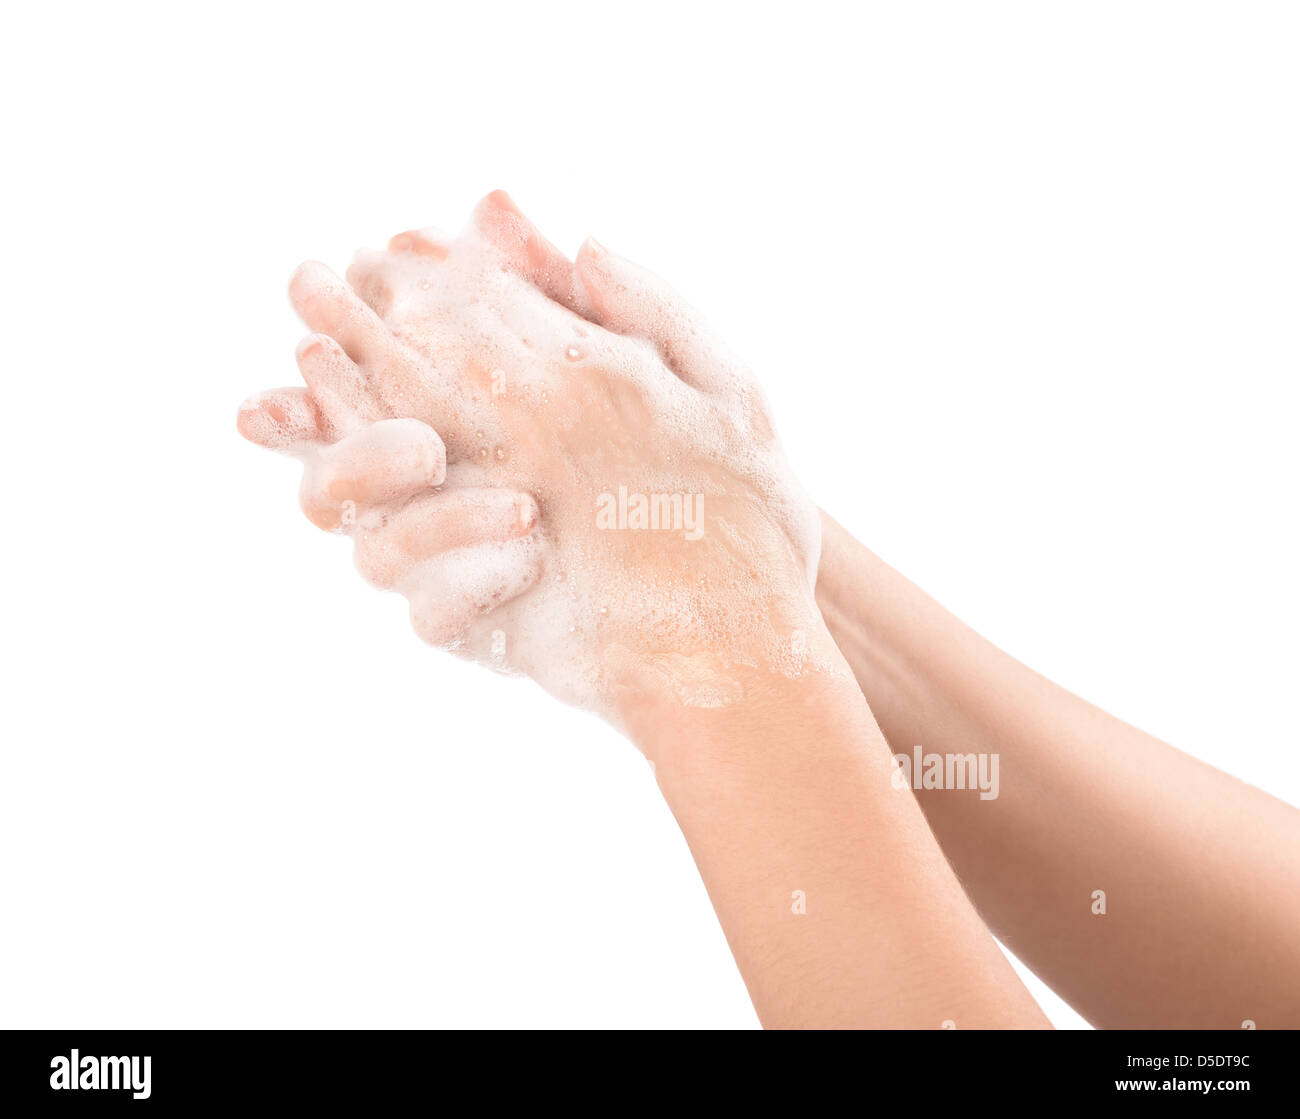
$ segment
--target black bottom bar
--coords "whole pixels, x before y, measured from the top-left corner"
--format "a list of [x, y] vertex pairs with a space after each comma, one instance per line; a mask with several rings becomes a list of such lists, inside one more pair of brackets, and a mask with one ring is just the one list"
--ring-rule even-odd
[[[1203, 1101], [1240, 1111], [1254, 1104], [1295, 1103], [1300, 1075], [1300, 1032], [1151, 1032], [786, 1034], [711, 1034], [683, 1039], [673, 1034], [236, 1031], [10, 1032], [0, 1034], [0, 1108], [13, 1115], [69, 1106], [160, 1105], [164, 1108], [261, 1103], [365, 1108], [415, 1104], [445, 1105], [466, 1099], [496, 1106], [513, 1098], [558, 1107], [595, 1105], [613, 1113], [663, 1097], [665, 1108], [696, 1110], [712, 1097], [728, 1107], [757, 1095], [768, 1109], [789, 1100], [789, 1106], [870, 1112], [919, 1106], [928, 1114], [936, 1103], [1055, 1106], [1133, 1098], [1181, 1107]], [[78, 1087], [70, 1087], [75, 1052]]]

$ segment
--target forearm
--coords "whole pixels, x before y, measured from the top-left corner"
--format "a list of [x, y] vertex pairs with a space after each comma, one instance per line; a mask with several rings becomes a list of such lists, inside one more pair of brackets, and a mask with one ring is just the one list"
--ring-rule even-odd
[[916, 797], [967, 891], [995, 933], [1097, 1026], [1237, 1027], [1247, 1017], [1263, 1025], [1300, 1025], [1300, 812], [1115, 719], [1035, 674], [985, 641], [827, 519], [817, 601], [891, 745], [900, 753], [999, 755], [997, 799], [952, 789], [921, 789]]
[[763, 673], [747, 683], [743, 701], [716, 709], [690, 709], [665, 703], [634, 721], [633, 732], [655, 767], [660, 787], [683, 829], [763, 1025], [771, 1027], [886, 1027], [939, 1028], [948, 1020], [960, 1028], [1046, 1026], [1046, 1021], [996, 946], [956, 881], [908, 790], [893, 787], [886, 744], [851, 679], [818, 674], [791, 680]]

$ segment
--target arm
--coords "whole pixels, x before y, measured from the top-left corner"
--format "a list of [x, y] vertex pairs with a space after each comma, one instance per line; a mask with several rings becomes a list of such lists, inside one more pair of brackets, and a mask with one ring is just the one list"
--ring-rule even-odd
[[572, 264], [550, 247], [503, 195], [482, 202], [469, 230], [440, 253], [433, 244], [360, 260], [348, 275], [372, 306], [320, 264], [296, 272], [290, 297], [313, 332], [297, 353], [309, 394], [286, 390], [249, 401], [238, 422], [249, 438], [298, 453], [306, 465], [301, 501], [315, 524], [348, 532], [366, 577], [409, 598], [413, 626], [427, 640], [504, 670], [528, 674], [559, 697], [594, 709], [626, 730], [651, 759], [699, 866], [762, 1020], [768, 1025], [1046, 1025], [964, 896], [908, 791], [894, 787], [884, 739], [818, 613], [812, 590], [820, 539], [819, 517], [784, 460], [765, 405], [751, 377], [661, 281], [589, 239]]
[[1040, 677], [982, 639], [824, 516], [824, 546], [816, 594], [824, 616], [894, 750], [910, 754], [917, 743], [928, 753], [997, 753], [1001, 786], [996, 800], [951, 790], [920, 790], [916, 796], [945, 853], [989, 927], [1088, 1020], [1101, 1027], [1237, 1028], [1248, 1018], [1262, 1027], [1300, 1027], [1300, 812], [1123, 723]]
[[[634, 657], [622, 665], [615, 719], [652, 762], [662, 791], [683, 830], [763, 1025], [783, 1027], [1041, 1027], [1048, 1024], [980, 921], [934, 839], [910, 790], [893, 782], [888, 749], [864, 699], [819, 618], [806, 583], [791, 599], [807, 641], [831, 669], [789, 675], [755, 667], [729, 677], [731, 701], [719, 706], [684, 705], [681, 694], [706, 694], [717, 677], [708, 647], [663, 668], [657, 657]], [[371, 576], [415, 549], [421, 563], [436, 563], [448, 619], [473, 588], [456, 585], [457, 567], [441, 563], [474, 539], [485, 557], [528, 531], [532, 521], [518, 515], [523, 496], [507, 491], [430, 491], [446, 473], [442, 445], [429, 427], [412, 420], [387, 420], [307, 454], [302, 498], [309, 517], [323, 528], [339, 528], [345, 502], [355, 505], [356, 521], [348, 527]], [[387, 550], [367, 542], [405, 524]], [[401, 510], [380, 528], [388, 503]]]
[[688, 709], [673, 700], [639, 704], [628, 727], [654, 765], [658, 782], [688, 842], [763, 1026], [940, 1028], [946, 1020], [959, 1028], [1046, 1028], [1048, 1023], [976, 915], [928, 828], [910, 791], [893, 786], [887, 747], [861, 695], [846, 676], [818, 675], [788, 680], [761, 673], [746, 684], [747, 700], [718, 709]]

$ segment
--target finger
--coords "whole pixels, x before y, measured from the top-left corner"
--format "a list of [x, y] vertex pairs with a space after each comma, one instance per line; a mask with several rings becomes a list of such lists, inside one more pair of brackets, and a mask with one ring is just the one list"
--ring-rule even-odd
[[324, 265], [308, 261], [296, 271], [290, 285], [291, 300], [306, 324], [317, 332], [334, 337], [348, 356], [364, 369], [371, 397], [389, 413], [428, 415], [442, 425], [454, 424], [458, 390], [449, 373], [421, 361], [347, 284]]
[[387, 246], [390, 252], [405, 252], [440, 260], [445, 259], [450, 249], [450, 240], [444, 233], [432, 227], [400, 233], [391, 238]]
[[327, 441], [329, 437], [326, 423], [320, 414], [310, 392], [302, 387], [287, 387], [256, 394], [241, 404], [237, 419], [237, 430], [247, 439], [267, 448], [287, 453], [299, 451], [313, 444]]
[[535, 526], [539, 510], [531, 495], [507, 489], [472, 488], [431, 492], [417, 496], [377, 527], [360, 527], [354, 532], [356, 565], [369, 582], [388, 589], [397, 585], [415, 564], [450, 550], [489, 543], [501, 543], [524, 536]]
[[365, 421], [375, 418], [365, 376], [334, 339], [325, 334], [312, 334], [300, 343], [296, 352], [298, 366], [316, 404], [320, 415], [333, 441], [351, 433]]
[[310, 521], [329, 532], [354, 519], [359, 507], [396, 502], [444, 482], [446, 471], [445, 447], [435, 431], [427, 425], [413, 419], [390, 419], [371, 424], [334, 445], [322, 448], [305, 470], [299, 499]]
[[360, 364], [381, 364], [392, 359], [396, 343], [389, 330], [371, 308], [339, 277], [326, 266], [317, 262], [306, 262], [298, 267], [290, 281], [289, 293], [293, 306], [310, 330], [333, 337], [352, 360]]
[[704, 392], [720, 392], [736, 388], [741, 379], [734, 359], [713, 338], [711, 331], [677, 293], [655, 275], [606, 249], [590, 237], [578, 252], [575, 269], [580, 283], [588, 295], [594, 320], [612, 332], [643, 338], [654, 345], [667, 365], [683, 380]]
[[587, 296], [576, 275], [573, 263], [538, 231], [504, 191], [495, 191], [484, 198], [475, 209], [471, 224], [501, 253], [510, 269], [526, 279], [554, 301], [584, 317], [589, 317]]
[[535, 584], [541, 572], [539, 551], [532, 537], [503, 544], [487, 544], [448, 552], [427, 561], [418, 568], [408, 591], [412, 625], [425, 642], [445, 648], [455, 648], [463, 642], [467, 631], [475, 619], [523, 593]]
[[390, 316], [401, 313], [411, 300], [419, 297], [430, 289], [437, 274], [436, 264], [429, 257], [409, 253], [364, 251], [357, 254], [347, 271], [347, 281], [367, 305], [382, 319], [391, 321]]

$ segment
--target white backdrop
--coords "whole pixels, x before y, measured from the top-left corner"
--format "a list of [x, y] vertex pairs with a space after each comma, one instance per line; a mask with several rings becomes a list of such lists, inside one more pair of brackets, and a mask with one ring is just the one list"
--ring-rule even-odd
[[[353, 250], [423, 223], [458, 228], [479, 195], [501, 186], [563, 247], [590, 234], [672, 279], [760, 371], [795, 468], [814, 495], [874, 549], [1005, 649], [1108, 710], [1286, 799], [1300, 803], [1295, 704], [1300, 548], [1296, 529], [1300, 154], [1300, 17], [1292, 4], [1164, 4], [227, 4], [203, 17], [179, 5], [26, 6], [6, 14], [3, 298], [7, 355], [4, 728], [0, 757], [0, 1026], [750, 1026], [756, 1021], [688, 853], [640, 755], [597, 720], [419, 644], [399, 600], [364, 587], [343, 541], [322, 536], [296, 511], [297, 466], [242, 443], [233, 430], [236, 404], [252, 390], [296, 381], [286, 277], [307, 256], [344, 268]], [[1081, 1020], [1030, 979], [1058, 1025]]]

